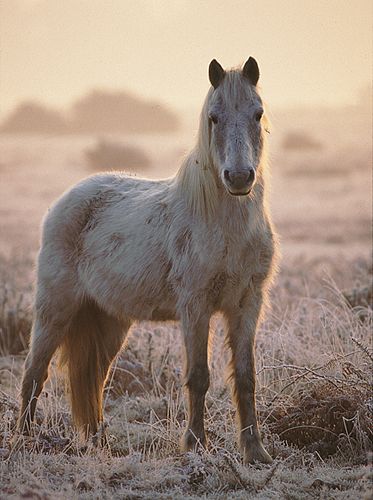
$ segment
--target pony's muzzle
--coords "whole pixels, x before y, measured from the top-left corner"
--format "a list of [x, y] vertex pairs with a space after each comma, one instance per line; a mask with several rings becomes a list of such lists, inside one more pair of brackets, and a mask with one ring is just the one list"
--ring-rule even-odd
[[256, 176], [255, 170], [251, 167], [249, 170], [241, 171], [234, 171], [224, 170], [223, 175], [223, 181], [228, 190], [230, 194], [237, 196], [241, 196], [249, 194], [255, 182]]

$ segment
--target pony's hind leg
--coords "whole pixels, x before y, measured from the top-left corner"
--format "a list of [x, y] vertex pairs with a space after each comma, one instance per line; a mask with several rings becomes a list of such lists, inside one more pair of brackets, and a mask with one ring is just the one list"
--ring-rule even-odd
[[25, 362], [25, 369], [22, 382], [21, 397], [21, 407], [17, 426], [19, 431], [24, 434], [29, 434], [30, 432], [38, 398], [42, 390], [45, 381], [48, 375], [48, 369], [52, 356], [60, 344], [66, 331], [62, 326], [52, 322], [49, 323], [41, 318], [41, 314], [36, 313], [31, 336], [31, 346]]
[[194, 449], [199, 445], [206, 446], [206, 439], [204, 425], [204, 411], [205, 397], [209, 384], [209, 372], [207, 360], [207, 353], [209, 326], [209, 316], [203, 316], [196, 321], [189, 318], [182, 321], [186, 356], [185, 365], [185, 384], [188, 394], [188, 424], [182, 440], [182, 450], [186, 451]]

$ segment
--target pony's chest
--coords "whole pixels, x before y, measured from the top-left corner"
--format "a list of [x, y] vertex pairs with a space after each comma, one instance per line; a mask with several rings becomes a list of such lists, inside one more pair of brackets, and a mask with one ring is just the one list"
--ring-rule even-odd
[[243, 279], [250, 276], [256, 269], [260, 265], [259, 258], [261, 252], [262, 242], [260, 237], [243, 238], [238, 236], [233, 238], [224, 236], [219, 242], [215, 249], [211, 249], [211, 256], [214, 255], [215, 264], [216, 262], [226, 274], [236, 281], [239, 277]]
[[227, 253], [225, 258], [223, 261], [223, 265], [230, 279], [228, 282], [233, 284], [233, 286], [241, 284], [246, 285], [251, 278], [252, 275], [256, 272], [260, 265], [259, 260], [259, 256], [260, 252], [258, 248], [254, 248], [251, 244], [246, 243], [245, 245], [234, 247], [228, 247]]
[[207, 288], [210, 299], [217, 310], [223, 304], [229, 297], [229, 301], [237, 302], [245, 290], [249, 287], [253, 276], [257, 273], [260, 268], [259, 257], [260, 253], [259, 249], [252, 245], [241, 241], [232, 244], [232, 242], [224, 242], [224, 246], [220, 248], [215, 248], [219, 251], [211, 252], [208, 267], [208, 284]]
[[[196, 228], [188, 233], [183, 231], [183, 239], [177, 239], [173, 247], [177, 251], [173, 256], [173, 263], [170, 278], [173, 287], [177, 295], [185, 292], [185, 296], [198, 296], [202, 300], [206, 300], [213, 310], [219, 310], [228, 297], [232, 302], [237, 302], [250, 284], [254, 275], [261, 271], [261, 256], [263, 244], [263, 239], [259, 233], [252, 237], [243, 237], [241, 232], [228, 237], [227, 233], [216, 227], [209, 231]], [[188, 238], [184, 235], [188, 234]]]

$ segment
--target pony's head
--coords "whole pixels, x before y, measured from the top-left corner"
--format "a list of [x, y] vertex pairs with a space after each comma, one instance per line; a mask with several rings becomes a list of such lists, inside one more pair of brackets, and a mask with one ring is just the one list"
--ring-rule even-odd
[[205, 103], [202, 120], [205, 131], [204, 136], [205, 144], [208, 140], [208, 149], [210, 160], [217, 171], [218, 177], [229, 194], [236, 196], [244, 196], [249, 194], [255, 184], [262, 154], [263, 144], [263, 104], [256, 87], [259, 77], [259, 69], [256, 61], [251, 56], [244, 65], [242, 69], [225, 71], [215, 59], [209, 64], [209, 78], [212, 85]]

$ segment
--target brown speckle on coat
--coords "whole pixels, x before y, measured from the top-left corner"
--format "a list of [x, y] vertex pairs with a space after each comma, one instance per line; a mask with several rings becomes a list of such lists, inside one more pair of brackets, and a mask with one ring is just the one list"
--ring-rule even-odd
[[123, 235], [119, 233], [112, 233], [107, 240], [107, 244], [104, 255], [106, 258], [114, 253], [124, 244], [125, 240]]
[[192, 234], [191, 229], [187, 228], [185, 229], [184, 229], [179, 232], [175, 241], [175, 245], [176, 249], [179, 254], [182, 254], [186, 252], [191, 240], [192, 236]]
[[209, 295], [209, 302], [215, 306], [218, 304], [220, 297], [222, 291], [227, 281], [227, 275], [225, 272], [221, 272], [217, 274], [210, 280], [207, 291]]

